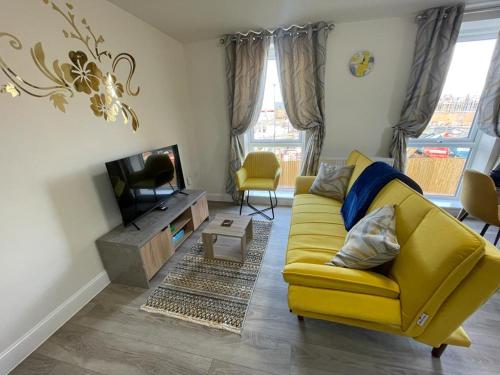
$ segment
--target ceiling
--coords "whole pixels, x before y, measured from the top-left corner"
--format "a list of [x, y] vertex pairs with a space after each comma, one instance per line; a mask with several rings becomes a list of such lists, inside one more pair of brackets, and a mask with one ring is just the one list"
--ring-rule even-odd
[[[181, 42], [191, 42], [219, 37], [223, 34], [240, 31], [244, 32], [250, 29], [269, 28], [293, 24], [300, 24], [321, 20], [325, 21], [346, 22], [398, 16], [409, 16], [429, 7], [453, 3], [453, 0], [140, 0], [108, 0], [116, 5], [140, 18]], [[483, 0], [466, 0], [467, 5], [472, 5], [486, 2]]]

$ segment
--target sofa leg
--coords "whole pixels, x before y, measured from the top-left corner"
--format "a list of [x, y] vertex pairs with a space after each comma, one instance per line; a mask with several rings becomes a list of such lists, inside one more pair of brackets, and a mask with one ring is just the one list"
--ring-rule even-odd
[[468, 218], [468, 214], [465, 209], [462, 208], [459, 213], [457, 217], [457, 218], [459, 221], [463, 221], [467, 216]]
[[485, 235], [490, 225], [491, 224], [488, 224], [486, 223], [481, 232], [480, 235], [483, 236]]
[[304, 317], [300, 315], [297, 315], [297, 319], [301, 322], [304, 321]]
[[442, 345], [436, 348], [435, 346], [432, 350], [432, 356], [436, 358], [440, 358], [443, 353], [447, 347], [447, 344], [442, 344]]

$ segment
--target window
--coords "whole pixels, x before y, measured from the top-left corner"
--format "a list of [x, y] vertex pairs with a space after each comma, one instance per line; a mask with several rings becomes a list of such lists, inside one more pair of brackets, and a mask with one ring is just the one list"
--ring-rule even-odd
[[304, 136], [303, 132], [294, 129], [291, 124], [286, 113], [279, 83], [278, 74], [273, 45], [271, 45], [268, 56], [265, 89], [262, 108], [256, 125], [245, 134], [246, 152], [255, 151], [271, 151], [275, 153], [280, 161], [282, 172], [278, 188], [282, 190], [285, 189], [293, 189], [295, 185], [295, 177], [300, 174], [300, 167], [302, 160], [304, 145]]
[[418, 139], [410, 140], [408, 150], [407, 174], [419, 183], [425, 194], [452, 197], [457, 195], [463, 170], [466, 168], [475, 152], [477, 131], [474, 125], [474, 118], [489, 66], [495, 43], [495, 39], [472, 40], [463, 37], [463, 31], [459, 40], [456, 45], [444, 87], [436, 109], [429, 124], [423, 133]]

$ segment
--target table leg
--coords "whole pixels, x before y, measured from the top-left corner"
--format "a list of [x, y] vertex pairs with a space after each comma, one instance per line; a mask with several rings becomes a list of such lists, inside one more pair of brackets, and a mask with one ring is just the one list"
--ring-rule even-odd
[[211, 234], [206, 233], [202, 233], [202, 237], [204, 252], [205, 257], [210, 259], [214, 259], [213, 241], [212, 236]]
[[246, 229], [247, 244], [250, 244], [253, 239], [253, 221], [251, 220], [248, 225]]
[[245, 260], [247, 249], [248, 243], [247, 245], [247, 240], [246, 236], [242, 236], [241, 239], [241, 258], [242, 264]]

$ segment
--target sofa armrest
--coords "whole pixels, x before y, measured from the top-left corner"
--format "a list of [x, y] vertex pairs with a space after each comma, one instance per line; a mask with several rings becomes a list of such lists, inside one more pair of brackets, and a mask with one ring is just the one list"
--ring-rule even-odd
[[297, 178], [296, 176], [295, 189], [295, 195], [308, 193], [310, 188], [316, 177], [317, 176], [298, 176]]
[[399, 298], [400, 289], [397, 283], [384, 275], [369, 271], [344, 268], [320, 264], [300, 263], [293, 263], [285, 266], [283, 272], [283, 276], [286, 282], [291, 284], [323, 289], [331, 289], [355, 293], [373, 295], [395, 299]]
[[247, 172], [246, 168], [242, 167], [236, 173], [236, 182], [238, 190], [240, 190], [240, 187], [243, 185], [247, 178]]

